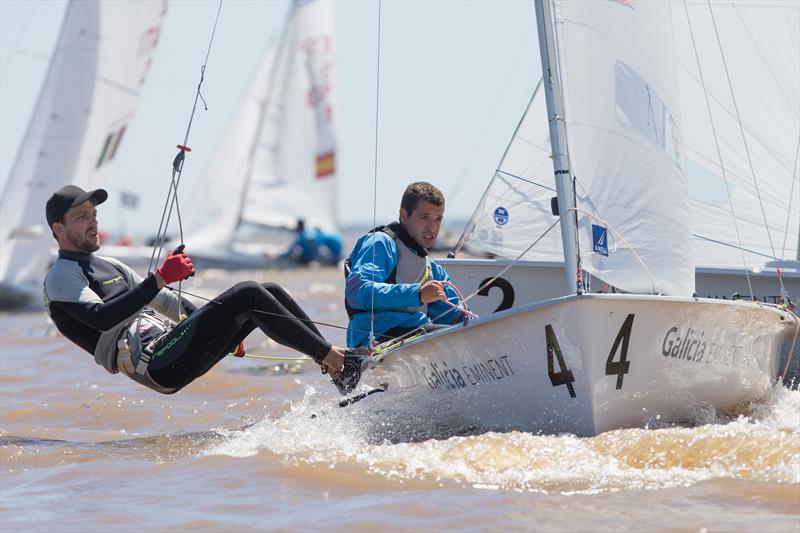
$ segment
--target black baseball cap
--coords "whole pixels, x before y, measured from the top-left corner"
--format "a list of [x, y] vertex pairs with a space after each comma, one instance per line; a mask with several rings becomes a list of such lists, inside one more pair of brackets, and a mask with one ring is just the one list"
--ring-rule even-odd
[[75, 185], [66, 185], [54, 193], [46, 203], [46, 215], [48, 226], [52, 227], [54, 223], [61, 221], [65, 213], [71, 208], [79, 205], [90, 199], [95, 200], [95, 205], [103, 203], [108, 198], [108, 193], [103, 189], [96, 189], [88, 192]]

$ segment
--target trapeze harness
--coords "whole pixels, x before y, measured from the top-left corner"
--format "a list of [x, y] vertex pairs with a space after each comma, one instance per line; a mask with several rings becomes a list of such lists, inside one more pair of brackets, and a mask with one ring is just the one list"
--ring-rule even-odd
[[[197, 309], [193, 304], [185, 300], [179, 301], [176, 295], [168, 291], [160, 291], [152, 274], [143, 279], [124, 264], [112, 258], [101, 257], [88, 253], [61, 251], [58, 258], [45, 278], [43, 292], [46, 310], [60, 332], [77, 345], [93, 355], [96, 362], [112, 373], [122, 372], [135, 381], [161, 393], [176, 392], [173, 388], [164, 387], [153, 380], [148, 371], [151, 345], [170, 331], [180, 318], [182, 307], [189, 315]], [[155, 311], [172, 318], [168, 320], [156, 316]]]

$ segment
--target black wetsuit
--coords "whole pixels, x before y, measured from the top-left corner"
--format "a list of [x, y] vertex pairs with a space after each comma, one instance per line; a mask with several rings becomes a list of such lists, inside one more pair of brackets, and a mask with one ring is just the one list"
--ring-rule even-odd
[[300, 307], [279, 285], [272, 283], [241, 282], [235, 285], [198, 310], [153, 344], [149, 371], [154, 380], [163, 386], [179, 389], [206, 372], [231, 351], [257, 327], [277, 342], [308, 355], [320, 363], [331, 347]]
[[[177, 295], [167, 289], [159, 290], [152, 274], [143, 279], [120, 261], [90, 254], [60, 251], [58, 259], [46, 276], [44, 286], [45, 305], [56, 326], [67, 338], [94, 355], [95, 361], [112, 373], [121, 371], [133, 379], [159, 392], [168, 393], [175, 392], [206, 372], [230, 352], [256, 327], [278, 342], [308, 355], [319, 363], [332, 348], [297, 304], [280, 286], [270, 283], [241, 282], [199, 309], [184, 299], [179, 307]], [[174, 321], [158, 319], [155, 310]]]

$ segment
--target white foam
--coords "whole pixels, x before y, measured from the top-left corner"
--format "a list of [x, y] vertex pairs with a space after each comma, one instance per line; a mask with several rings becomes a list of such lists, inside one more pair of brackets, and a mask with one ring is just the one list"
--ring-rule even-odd
[[753, 480], [769, 482], [800, 483], [800, 392], [783, 388], [774, 390], [766, 400], [746, 406], [747, 416], [726, 417], [709, 410], [699, 410], [693, 427], [667, 427], [659, 429], [627, 429], [614, 431], [590, 438], [579, 438], [573, 435], [545, 436], [515, 432], [486, 434], [415, 443], [371, 444], [352, 411], [337, 408], [336, 401], [309, 386], [303, 399], [290, 405], [290, 411], [277, 418], [267, 418], [248, 428], [225, 433], [225, 440], [205, 453], [241, 457], [253, 455], [264, 449], [298, 463], [320, 464], [353, 463], [373, 473], [397, 479], [421, 479], [468, 484], [478, 488], [570, 493], [590, 493], [628, 489], [650, 489], [691, 485], [709, 479], [746, 477]]

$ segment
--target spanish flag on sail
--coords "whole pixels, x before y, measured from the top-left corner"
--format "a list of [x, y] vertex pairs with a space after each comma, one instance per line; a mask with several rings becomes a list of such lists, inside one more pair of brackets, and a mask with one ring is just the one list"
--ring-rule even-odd
[[322, 154], [318, 154], [316, 160], [316, 178], [323, 178], [334, 174], [335, 170], [335, 151], [330, 151]]

